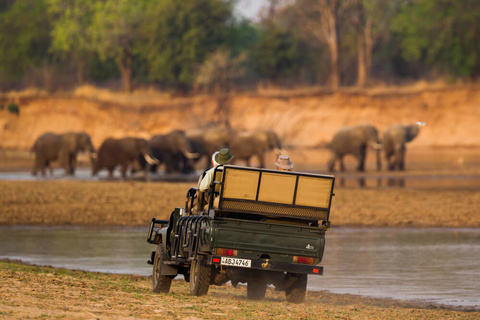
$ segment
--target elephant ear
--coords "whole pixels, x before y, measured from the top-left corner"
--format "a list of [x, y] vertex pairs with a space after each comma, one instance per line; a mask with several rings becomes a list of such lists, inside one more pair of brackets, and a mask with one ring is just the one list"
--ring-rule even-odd
[[418, 134], [420, 129], [419, 126], [415, 125], [411, 125], [406, 127], [405, 140], [407, 142], [409, 142], [413, 140]]

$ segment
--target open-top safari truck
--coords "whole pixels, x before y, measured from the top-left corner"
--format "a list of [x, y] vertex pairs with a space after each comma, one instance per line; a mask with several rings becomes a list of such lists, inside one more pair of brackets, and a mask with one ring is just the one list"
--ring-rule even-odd
[[187, 193], [187, 200], [184, 208], [175, 208], [168, 221], [152, 219], [147, 239], [149, 243], [157, 245], [156, 251], [152, 252], [149, 264], [153, 264], [153, 292], [169, 293], [173, 277], [181, 274], [189, 282], [191, 295], [199, 296], [207, 294], [210, 284], [221, 285], [229, 281], [235, 286], [239, 283], [247, 283], [247, 296], [251, 299], [264, 298], [267, 285], [272, 284], [279, 290], [286, 290], [286, 300], [292, 302], [300, 302], [304, 300], [307, 284], [307, 274], [323, 275], [323, 267], [318, 265], [322, 260], [325, 244], [325, 233], [330, 227], [329, 216], [334, 184], [334, 176], [241, 167], [227, 165], [217, 167], [214, 182], [208, 192], [199, 192], [197, 188], [191, 188]]

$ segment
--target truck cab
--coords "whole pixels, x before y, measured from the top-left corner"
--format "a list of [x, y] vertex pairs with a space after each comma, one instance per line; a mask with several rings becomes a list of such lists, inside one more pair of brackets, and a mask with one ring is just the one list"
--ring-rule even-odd
[[325, 245], [325, 232], [329, 230], [330, 224], [329, 218], [335, 178], [329, 175], [293, 172], [226, 165], [216, 167], [212, 185], [207, 192], [201, 192], [196, 188], [188, 189], [185, 206], [174, 210], [168, 221], [152, 219], [147, 241], [158, 246], [152, 253], [150, 262], [153, 266], [153, 288], [155, 292], [169, 292], [172, 279], [180, 273], [189, 281], [191, 294], [199, 296], [207, 294], [210, 285], [222, 285], [228, 282], [235, 286], [240, 283], [247, 284], [247, 296], [251, 299], [260, 299], [264, 297], [268, 285], [273, 285], [276, 289], [285, 291], [287, 301], [300, 302], [304, 300], [308, 275], [323, 275], [323, 267], [319, 265], [323, 256]]

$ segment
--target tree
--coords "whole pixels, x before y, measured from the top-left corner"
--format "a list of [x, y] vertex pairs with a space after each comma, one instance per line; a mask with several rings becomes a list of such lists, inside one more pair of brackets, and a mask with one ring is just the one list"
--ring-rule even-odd
[[317, 41], [324, 43], [328, 46], [330, 53], [330, 83], [333, 88], [338, 88], [340, 84], [340, 72], [339, 49], [339, 39], [337, 26], [338, 22], [338, 14], [340, 6], [340, 0], [299, 0], [299, 10], [301, 17], [299, 21], [305, 31]]
[[46, 3], [42, 0], [18, 0], [9, 5], [4, 7], [0, 14], [0, 78], [8, 79], [9, 81], [21, 79], [27, 72], [39, 67], [48, 65], [52, 59], [48, 52], [50, 44], [50, 33], [51, 27], [48, 16]]
[[91, 38], [93, 46], [103, 60], [110, 58], [115, 59], [121, 75], [123, 84], [125, 90], [130, 92], [132, 88], [133, 65], [138, 44], [139, 32], [145, 22], [145, 17], [146, 3], [154, 3], [147, 0], [106, 0], [102, 1], [94, 1], [94, 12], [92, 22], [87, 31], [87, 35]]
[[469, 77], [475, 79], [480, 75], [480, 2], [473, 0], [459, 0], [455, 1], [443, 0], [415, 0], [407, 3], [395, 18], [393, 24], [393, 30], [398, 33], [404, 57], [408, 60], [413, 61], [425, 60], [429, 64], [444, 70], [455, 76]]
[[298, 73], [298, 45], [297, 41], [293, 35], [287, 31], [285, 31], [271, 23], [263, 29], [257, 44], [254, 50], [255, 64], [260, 75], [265, 76], [274, 82], [278, 81], [281, 77], [290, 76]]
[[91, 44], [91, 40], [87, 31], [92, 22], [93, 12], [93, 0], [79, 0], [75, 1], [63, 0], [47, 0], [49, 7], [49, 12], [54, 18], [52, 22], [53, 27], [52, 32], [52, 51], [56, 52], [65, 53], [76, 67], [77, 79], [79, 83], [84, 83], [84, 70], [86, 65], [94, 50]]
[[185, 91], [193, 82], [196, 71], [209, 54], [213, 52], [227, 41], [232, 20], [232, 2], [228, 0], [163, 0], [149, 4], [145, 23], [142, 30], [142, 45], [139, 52], [149, 65], [149, 75], [152, 80], [158, 80]]

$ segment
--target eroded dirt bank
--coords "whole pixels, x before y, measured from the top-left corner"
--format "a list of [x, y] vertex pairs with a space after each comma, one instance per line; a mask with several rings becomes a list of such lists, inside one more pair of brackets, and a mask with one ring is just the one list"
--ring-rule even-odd
[[97, 148], [106, 137], [120, 137], [128, 135], [148, 137], [154, 134], [167, 132], [173, 129], [188, 129], [201, 127], [210, 123], [228, 120], [234, 129], [247, 130], [258, 128], [273, 128], [289, 146], [320, 146], [325, 144], [341, 126], [362, 123], [371, 123], [381, 130], [392, 124], [425, 121], [427, 125], [412, 145], [423, 146], [480, 146], [478, 122], [480, 118], [480, 89], [476, 87], [451, 87], [442, 89], [345, 91], [331, 92], [320, 89], [255, 93], [233, 95], [227, 100], [211, 96], [199, 96], [187, 98], [172, 98], [168, 95], [149, 92], [135, 92], [131, 94], [107, 93], [96, 90], [83, 90], [61, 95], [0, 93], [0, 99], [4, 104], [12, 100], [20, 106], [20, 116], [9, 113], [6, 109], [0, 111], [0, 148], [28, 150], [39, 135], [47, 131], [62, 132], [73, 130], [84, 130], [90, 133]]
[[190, 296], [187, 283], [182, 280], [174, 280], [170, 294], [154, 294], [151, 289], [151, 279], [143, 276], [123, 275], [94, 273], [32, 266], [0, 261], [0, 318], [11, 319], [54, 319], [58, 318], [75, 319], [255, 319], [421, 319], [478, 319], [479, 311], [458, 311], [437, 305], [369, 298], [345, 294], [343, 295], [324, 292], [307, 292], [306, 301], [299, 304], [286, 303], [284, 292], [277, 292], [272, 288], [268, 288], [266, 298], [261, 301], [247, 300], [246, 295], [246, 286], [239, 285], [234, 289], [230, 284], [219, 287], [211, 286], [208, 295], [200, 297]]

